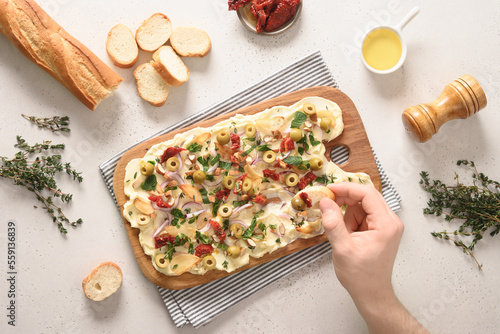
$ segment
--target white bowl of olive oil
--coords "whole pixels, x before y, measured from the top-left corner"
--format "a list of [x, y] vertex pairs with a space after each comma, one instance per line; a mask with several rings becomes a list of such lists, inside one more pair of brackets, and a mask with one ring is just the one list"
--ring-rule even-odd
[[405, 60], [407, 52], [407, 47], [402, 35], [402, 30], [419, 12], [419, 7], [414, 7], [396, 27], [385, 26], [378, 26], [368, 31], [363, 39], [362, 48], [362, 61], [369, 70], [375, 73], [382, 74], [392, 73], [401, 67]]

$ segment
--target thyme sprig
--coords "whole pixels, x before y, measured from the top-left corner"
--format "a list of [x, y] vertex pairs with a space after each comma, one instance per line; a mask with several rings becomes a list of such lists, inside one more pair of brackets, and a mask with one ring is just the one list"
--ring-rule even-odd
[[82, 219], [71, 222], [66, 216], [58, 205], [53, 200], [58, 197], [63, 203], [69, 203], [72, 199], [72, 194], [64, 193], [58, 186], [55, 178], [58, 173], [64, 172], [80, 183], [83, 179], [80, 173], [74, 170], [69, 163], [61, 163], [61, 155], [56, 154], [50, 155], [47, 151], [54, 150], [64, 150], [65, 144], [57, 144], [53, 145], [50, 141], [44, 141], [30, 146], [21, 136], [17, 136], [17, 142], [14, 146], [20, 150], [11, 160], [6, 157], [0, 157], [2, 164], [0, 167], [0, 177], [12, 179], [16, 185], [24, 187], [35, 194], [37, 200], [41, 202], [42, 206], [52, 218], [53, 222], [57, 224], [61, 233], [67, 233], [64, 223], [76, 226], [82, 223]]
[[[473, 171], [472, 177], [473, 185], [467, 186], [459, 182], [459, 176], [455, 173], [455, 179], [457, 184], [453, 186], [449, 186], [438, 180], [430, 181], [428, 172], [423, 171], [420, 173], [421, 179], [420, 183], [426, 191], [431, 194], [431, 199], [427, 202], [428, 207], [423, 209], [424, 214], [434, 215], [439, 216], [444, 215], [445, 220], [449, 222], [456, 219], [462, 220], [460, 227], [456, 230], [452, 232], [445, 231], [439, 232], [432, 232], [431, 235], [437, 238], [451, 241], [455, 245], [461, 248], [463, 252], [471, 256], [477, 264], [479, 269], [482, 270], [482, 266], [476, 258], [473, 252], [476, 245], [483, 237], [488, 230], [491, 237], [496, 236], [500, 231], [500, 183], [487, 177], [478, 171], [473, 161], [459, 160], [456, 165], [460, 166], [462, 165], [469, 166]], [[464, 239], [470, 241], [468, 245], [464, 243]]]
[[23, 118], [24, 118], [36, 124], [39, 128], [43, 128], [51, 130], [53, 132], [61, 131], [64, 132], [70, 132], [69, 126], [69, 117], [67, 116], [59, 117], [61, 116], [55, 116], [51, 118], [39, 118], [35, 116], [28, 116], [24, 114], [21, 114]]

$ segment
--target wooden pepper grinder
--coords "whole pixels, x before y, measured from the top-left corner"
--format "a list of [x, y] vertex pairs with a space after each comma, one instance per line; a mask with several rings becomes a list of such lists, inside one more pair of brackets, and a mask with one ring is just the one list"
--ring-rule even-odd
[[415, 141], [423, 143], [429, 140], [440, 128], [445, 123], [451, 120], [460, 118], [465, 119], [476, 113], [487, 105], [487, 100], [484, 92], [477, 80], [470, 75], [467, 74], [447, 85], [439, 97], [431, 103], [421, 104], [407, 108], [403, 113], [402, 118], [405, 129]]

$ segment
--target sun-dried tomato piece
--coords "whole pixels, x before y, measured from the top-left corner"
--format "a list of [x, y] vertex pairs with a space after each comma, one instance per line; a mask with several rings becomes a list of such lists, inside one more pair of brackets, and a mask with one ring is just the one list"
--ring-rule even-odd
[[195, 256], [200, 257], [205, 254], [211, 254], [213, 251], [213, 249], [212, 245], [208, 244], [200, 244], [202, 245], [198, 245], [195, 249]]
[[161, 157], [161, 158], [160, 162], [163, 163], [169, 159], [182, 151], [186, 150], [187, 149], [176, 147], [168, 147], [164, 152]]
[[312, 201], [309, 197], [307, 193], [303, 192], [299, 194], [299, 197], [303, 200], [307, 207], [307, 208], [311, 208], [312, 206]]
[[276, 162], [273, 167], [278, 168], [287, 169], [291, 169], [294, 167], [291, 165], [286, 163], [282, 160], [281, 159], [277, 159]]
[[164, 246], [168, 243], [173, 244], [175, 241], [175, 237], [174, 237], [170, 235], [166, 234], [167, 235], [163, 235], [154, 237], [155, 243], [155, 250]]
[[264, 31], [268, 32], [276, 30], [290, 20], [296, 14], [297, 8], [301, 0], [281, 0], [274, 10], [270, 14], [268, 18], [265, 26]]
[[310, 171], [306, 175], [301, 178], [298, 184], [298, 185], [301, 190], [303, 189], [317, 178], [317, 177], [314, 173]]
[[217, 191], [215, 195], [218, 200], [226, 200], [228, 197], [230, 193], [230, 189], [222, 189], [218, 191]]
[[240, 136], [236, 134], [232, 133], [230, 134], [231, 144], [232, 142], [231, 150], [235, 150], [233, 151], [239, 150], [241, 144], [240, 143]]
[[278, 4], [280, 0], [252, 0], [251, 11], [257, 20], [256, 25], [256, 29], [259, 33], [264, 31], [269, 15], [274, 11]]
[[253, 200], [252, 198], [252, 202], [257, 203], [255, 204], [265, 205], [267, 202], [267, 197], [262, 195], [257, 195]]
[[229, 0], [228, 3], [228, 10], [237, 10], [242, 7], [251, 2], [253, 0]]
[[219, 239], [220, 241], [224, 241], [226, 239], [226, 235], [224, 230], [218, 222], [213, 220], [210, 220], [209, 222], [214, 230], [215, 234]]
[[295, 149], [294, 141], [289, 137], [283, 139], [280, 145], [280, 152], [286, 152]]
[[263, 175], [266, 177], [270, 178], [275, 181], [279, 181], [280, 177], [274, 170], [268, 169], [264, 169], [263, 171]]
[[162, 196], [151, 195], [147, 198], [151, 201], [155, 203], [158, 207], [165, 208], [170, 208], [172, 205], [169, 204], [163, 200]]

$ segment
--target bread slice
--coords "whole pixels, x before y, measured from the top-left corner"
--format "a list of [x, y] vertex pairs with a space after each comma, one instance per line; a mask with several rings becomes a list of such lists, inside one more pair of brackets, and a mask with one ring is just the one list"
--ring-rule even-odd
[[188, 81], [190, 73], [189, 69], [185, 65], [182, 60], [175, 52], [172, 47], [168, 46], [161, 46], [153, 55], [154, 63], [153, 65], [160, 75], [171, 85], [175, 87], [178, 87]]
[[112, 262], [103, 262], [96, 268], [83, 280], [82, 285], [85, 295], [90, 299], [97, 301], [103, 300], [117, 291], [122, 283], [122, 272], [119, 266]]
[[152, 52], [156, 51], [159, 47], [165, 44], [169, 39], [172, 32], [172, 25], [170, 19], [165, 15], [160, 13], [156, 13], [142, 23], [137, 30], [135, 36], [138, 46], [143, 50], [148, 52]]
[[169, 85], [155, 69], [151, 63], [143, 64], [136, 68], [134, 72], [134, 76], [137, 82], [137, 90], [140, 97], [147, 101], [154, 106], [159, 107], [163, 105], [167, 99], [169, 92]]
[[121, 68], [130, 68], [137, 62], [139, 53], [136, 41], [132, 32], [126, 25], [121, 24], [117, 24], [109, 31], [106, 43], [106, 48], [107, 52], [112, 59], [115, 65]]
[[172, 33], [170, 37], [170, 43], [172, 47], [178, 55], [185, 57], [203, 57], [208, 54], [211, 49], [211, 41], [207, 33], [203, 30], [193, 27], [180, 27], [175, 29]]

